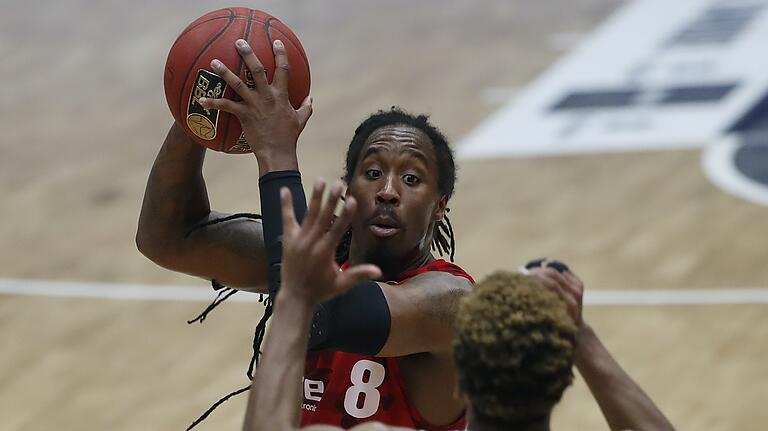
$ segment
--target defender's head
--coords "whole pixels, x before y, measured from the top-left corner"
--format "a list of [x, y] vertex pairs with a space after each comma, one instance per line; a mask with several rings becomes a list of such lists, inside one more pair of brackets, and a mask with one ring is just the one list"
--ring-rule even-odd
[[457, 315], [454, 348], [455, 359], [459, 372], [459, 385], [467, 398], [472, 419], [493, 428], [528, 430], [547, 429], [551, 411], [573, 379], [572, 371], [577, 327], [569, 315], [564, 302], [553, 292], [531, 277], [516, 273], [496, 272], [478, 284], [476, 291], [464, 299]]
[[348, 194], [356, 198], [358, 205], [358, 212], [352, 224], [352, 254], [357, 253], [363, 260], [378, 264], [386, 275], [429, 250], [435, 223], [444, 217], [447, 203], [454, 190], [456, 175], [453, 155], [443, 134], [432, 125], [424, 115], [414, 116], [395, 107], [388, 111], [380, 111], [365, 119], [356, 130], [347, 153], [344, 179], [348, 186]]

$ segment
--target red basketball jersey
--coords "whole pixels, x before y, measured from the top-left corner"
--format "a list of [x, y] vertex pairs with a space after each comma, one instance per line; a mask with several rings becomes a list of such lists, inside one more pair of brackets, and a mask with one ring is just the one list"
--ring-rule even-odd
[[[453, 423], [445, 426], [434, 426], [425, 421], [407, 399], [404, 384], [396, 358], [376, 357], [340, 352], [319, 352], [307, 354], [303, 384], [304, 400], [302, 406], [302, 427], [314, 424], [325, 424], [337, 426], [347, 429], [364, 422], [378, 421], [388, 425], [415, 429], [438, 430], [464, 430], [467, 419], [463, 416]], [[457, 265], [440, 259], [401, 276], [397, 282], [401, 283], [409, 278], [428, 271], [440, 271], [463, 277], [474, 283], [473, 278]]]

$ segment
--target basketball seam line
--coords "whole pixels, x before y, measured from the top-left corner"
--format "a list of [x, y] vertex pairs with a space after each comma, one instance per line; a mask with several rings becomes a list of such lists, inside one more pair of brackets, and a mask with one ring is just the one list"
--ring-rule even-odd
[[194, 59], [188, 69], [182, 84], [179, 99], [179, 111], [184, 113], [183, 109], [184, 91], [183, 91], [195, 65], [198, 61], [203, 55], [210, 46], [231, 26], [234, 21], [230, 15], [227, 25], [222, 28], [216, 35], [212, 37], [200, 51]]
[[[227, 140], [229, 136], [228, 133], [234, 117], [235, 116], [231, 114], [226, 116], [227, 120], [224, 126], [223, 136], [221, 140], [220, 151], [225, 152], [225, 148], [227, 144]], [[250, 34], [251, 30], [251, 26], [254, 20], [253, 16], [254, 10], [250, 9], [246, 26], [243, 39], [248, 41]], [[244, 62], [240, 55], [236, 76], [240, 77], [243, 68]]]
[[[248, 19], [249, 17], [237, 15], [229, 8], [225, 9], [230, 12], [230, 16], [221, 16], [210, 18], [206, 20], [199, 23], [195, 24], [195, 26], [184, 30], [177, 38], [177, 39], [191, 31], [201, 25], [215, 20], [222, 19], [238, 20], [239, 19]], [[264, 22], [257, 18], [251, 18], [255, 21], [260, 22]]]

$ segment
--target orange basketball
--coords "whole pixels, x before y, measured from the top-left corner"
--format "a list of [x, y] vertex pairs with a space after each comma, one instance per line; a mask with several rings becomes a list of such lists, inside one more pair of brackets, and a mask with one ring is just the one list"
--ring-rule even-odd
[[236, 39], [243, 39], [247, 41], [265, 68], [268, 81], [272, 80], [275, 66], [272, 42], [279, 39], [284, 44], [290, 67], [288, 90], [291, 104], [297, 109], [310, 91], [310, 70], [305, 52], [297, 36], [280, 20], [262, 11], [240, 7], [217, 10], [206, 14], [189, 24], [180, 34], [171, 48], [165, 65], [164, 82], [166, 100], [174, 118], [196, 142], [213, 150], [231, 153], [247, 153], [251, 151], [242, 132], [241, 125], [234, 115], [213, 109], [204, 109], [197, 101], [198, 97], [240, 99], [222, 78], [214, 73], [209, 65], [213, 59], [218, 59], [250, 86], [253, 81], [234, 45]]

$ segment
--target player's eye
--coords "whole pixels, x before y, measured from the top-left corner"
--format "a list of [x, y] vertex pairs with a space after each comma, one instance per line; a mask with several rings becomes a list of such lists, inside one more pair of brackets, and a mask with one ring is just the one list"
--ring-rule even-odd
[[411, 174], [407, 174], [403, 176], [403, 180], [407, 185], [412, 186], [419, 184], [420, 180], [416, 175]]
[[365, 173], [366, 178], [373, 180], [376, 179], [380, 178], [382, 174], [378, 169], [368, 169]]

